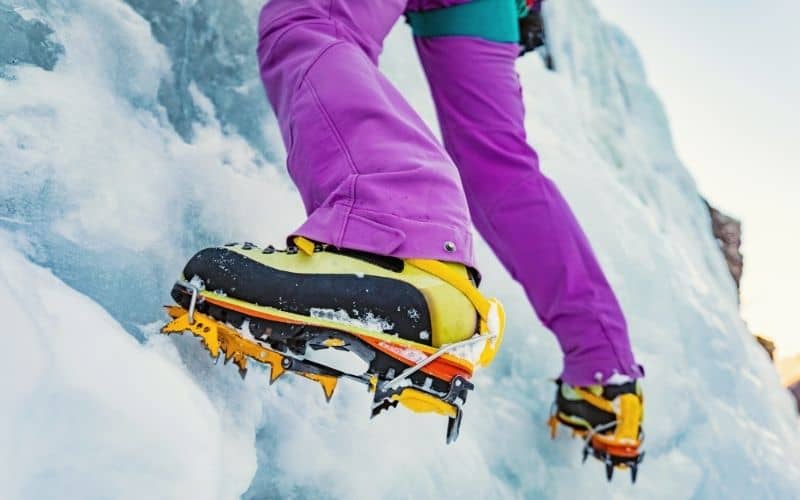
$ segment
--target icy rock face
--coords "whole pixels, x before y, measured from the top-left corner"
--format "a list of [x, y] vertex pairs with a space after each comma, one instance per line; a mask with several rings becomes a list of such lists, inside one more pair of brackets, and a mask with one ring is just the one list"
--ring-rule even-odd
[[3, 34], [0, 40], [0, 78], [10, 78], [9, 73], [5, 70], [5, 66], [12, 65], [31, 64], [49, 71], [53, 69], [57, 60], [63, 52], [63, 46], [52, 40], [53, 30], [45, 23], [37, 19], [26, 19], [22, 14], [4, 3], [0, 3], [0, 27], [3, 27]]
[[[25, 230], [29, 237], [31, 259], [50, 268], [67, 284], [92, 297], [115, 316], [129, 332], [142, 338], [137, 325], [161, 318], [160, 305], [169, 302], [168, 291], [188, 254], [210, 244], [288, 233], [301, 217], [302, 206], [288, 187], [288, 180], [268, 164], [263, 154], [217, 120], [214, 102], [200, 90], [200, 76], [191, 81], [189, 93], [178, 107], [203, 110], [203, 119], [191, 123], [195, 140], [188, 144], [169, 118], [170, 112], [161, 102], [161, 88], [175, 78], [169, 52], [153, 35], [154, 28], [130, 6], [117, 0], [39, 1], [14, 1], [14, 11], [51, 26], [54, 40], [66, 49], [51, 72], [29, 65], [5, 67], [14, 81], [0, 79], [0, 223]], [[226, 6], [255, 15], [257, 7], [244, 11], [238, 4], [220, 3], [219, 10]], [[245, 108], [268, 110], [261, 97], [261, 103]], [[1, 45], [8, 27], [0, 24]], [[239, 17], [230, 29], [242, 29]], [[230, 100], [240, 91], [229, 88]], [[285, 216], [275, 218], [277, 209]]]
[[[563, 437], [551, 442], [545, 425], [561, 360], [555, 341], [537, 322], [523, 295], [483, 244], [478, 248], [486, 294], [501, 297], [509, 315], [505, 344], [494, 365], [477, 376], [458, 443], [444, 446], [444, 419], [397, 410], [369, 421], [370, 396], [358, 385], [342, 383], [329, 406], [316, 386], [288, 376], [267, 390], [265, 370], [253, 368], [243, 384], [234, 370], [213, 366], [195, 339], [163, 339], [154, 335], [170, 286], [187, 258], [202, 246], [228, 241], [280, 242], [302, 221], [302, 207], [280, 164], [284, 153], [256, 79], [255, 27], [260, 1], [15, 0], [0, 19], [0, 46], [18, 16], [50, 26], [47, 39], [64, 47], [50, 71], [35, 64], [5, 65], [0, 87], [0, 223], [5, 229], [0, 247], [0, 315], [14, 318], [13, 329], [4, 329], [8, 346], [34, 360], [31, 368], [15, 357], [1, 366], [10, 370], [2, 381], [24, 380], [3, 392], [4, 444], [16, 436], [7, 430], [21, 426], [26, 445], [0, 446], [22, 481], [0, 480], [0, 498], [44, 498], [82, 482], [81, 498], [125, 498], [130, 491], [162, 498], [434, 498], [793, 498], [800, 489], [796, 450], [800, 448], [793, 404], [738, 316], [735, 286], [709, 230], [710, 219], [689, 175], [674, 153], [664, 110], [649, 87], [636, 50], [620, 31], [603, 23], [588, 0], [546, 3], [558, 73], [547, 72], [535, 55], [521, 61], [519, 69], [527, 101], [529, 138], [539, 151], [543, 170], [561, 186], [589, 235], [627, 313], [635, 350], [647, 370], [647, 458], [635, 488], [623, 480], [608, 485], [599, 464], [580, 465], [580, 443]], [[387, 42], [381, 66], [433, 127], [435, 115], [414, 54], [407, 26], [400, 21]], [[44, 412], [80, 421], [80, 439], [70, 439], [33, 417]], [[134, 438], [116, 441], [118, 424]], [[28, 369], [36, 382], [13, 375]], [[80, 313], [78, 327], [65, 318]], [[127, 339], [119, 325], [141, 342]]]
[[192, 84], [214, 104], [211, 112], [219, 121], [224, 131], [240, 135], [263, 154], [270, 154], [262, 126], [270, 108], [264, 106], [264, 94], [253, 57], [256, 40], [256, 32], [252, 12], [233, 2], [221, 2], [217, 0], [199, 0], [191, 2], [171, 0], [127, 0], [125, 1], [149, 22], [154, 37], [166, 47], [171, 61], [171, 73], [163, 79], [159, 88], [159, 101], [166, 109], [170, 122], [186, 141], [194, 138], [193, 126], [198, 122], [207, 123], [209, 112], [192, 101]]

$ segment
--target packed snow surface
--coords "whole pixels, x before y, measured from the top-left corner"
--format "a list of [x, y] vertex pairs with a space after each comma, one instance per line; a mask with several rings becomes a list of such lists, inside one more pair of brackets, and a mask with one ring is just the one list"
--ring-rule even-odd
[[[560, 185], [586, 229], [626, 311], [636, 354], [646, 367], [647, 457], [635, 488], [623, 476], [607, 485], [600, 463], [580, 464], [580, 443], [563, 436], [551, 442], [545, 424], [562, 360], [554, 339], [539, 325], [522, 293], [483, 244], [478, 248], [485, 293], [505, 302], [508, 320], [505, 344], [493, 366], [477, 375], [458, 443], [444, 446], [445, 419], [396, 410], [369, 421], [370, 396], [359, 385], [342, 383], [329, 406], [312, 382], [289, 376], [268, 388], [266, 370], [252, 368], [245, 383], [231, 367], [214, 366], [196, 338], [156, 336], [170, 286], [188, 257], [202, 246], [242, 240], [279, 244], [303, 219], [302, 206], [283, 169], [284, 153], [256, 72], [255, 26], [260, 0], [0, 0], [0, 313], [5, 323], [0, 402], [0, 498], [420, 498], [796, 498], [800, 487], [798, 422], [773, 370], [739, 318], [735, 289], [710, 233], [708, 217], [691, 178], [674, 153], [664, 110], [648, 85], [636, 50], [622, 33], [600, 20], [589, 0], [547, 3], [557, 72], [547, 72], [536, 55], [521, 60], [519, 69], [527, 100], [529, 137], [540, 153], [543, 169]], [[405, 25], [401, 21], [388, 39], [381, 65], [433, 127], [435, 116]]]

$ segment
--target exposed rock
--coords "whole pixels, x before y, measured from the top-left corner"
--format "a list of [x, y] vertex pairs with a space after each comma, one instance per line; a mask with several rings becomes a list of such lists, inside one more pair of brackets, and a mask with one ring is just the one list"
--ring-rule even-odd
[[796, 356], [778, 359], [775, 364], [780, 376], [781, 382], [791, 393], [794, 397], [798, 405], [798, 410], [800, 413], [800, 355], [796, 355]]
[[790, 388], [788, 388], [791, 393], [794, 397], [797, 403], [798, 407], [798, 411], [800, 412], [800, 381], [799, 381], [788, 387]]
[[774, 360], [774, 354], [776, 347], [774, 341], [766, 337], [759, 334], [754, 334], [754, 337], [758, 343], [762, 346], [769, 355], [770, 359]]
[[709, 209], [712, 221], [712, 228], [713, 234], [717, 240], [725, 258], [732, 276], [736, 284], [738, 289], [740, 285], [743, 269], [744, 260], [740, 250], [742, 229], [740, 221], [723, 213], [710, 205], [708, 201], [704, 200]]

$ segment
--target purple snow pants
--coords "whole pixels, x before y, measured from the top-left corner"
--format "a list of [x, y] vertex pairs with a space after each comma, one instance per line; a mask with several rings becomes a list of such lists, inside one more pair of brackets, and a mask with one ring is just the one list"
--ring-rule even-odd
[[458, 4], [467, 0], [270, 0], [260, 14], [258, 52], [262, 79], [278, 120], [287, 150], [289, 172], [300, 192], [309, 217], [295, 234], [337, 246], [404, 258], [424, 258], [460, 262], [474, 267], [472, 221], [515, 279], [522, 284], [541, 321], [555, 333], [565, 356], [562, 378], [572, 385], [588, 385], [607, 381], [614, 373], [635, 377], [643, 375], [631, 352], [624, 316], [582, 230], [557, 187], [540, 172], [537, 155], [526, 140], [520, 84], [514, 67], [518, 46], [466, 37], [419, 38], [415, 42], [433, 94], [444, 139], [444, 147], [376, 66], [383, 40], [405, 9], [426, 9]]

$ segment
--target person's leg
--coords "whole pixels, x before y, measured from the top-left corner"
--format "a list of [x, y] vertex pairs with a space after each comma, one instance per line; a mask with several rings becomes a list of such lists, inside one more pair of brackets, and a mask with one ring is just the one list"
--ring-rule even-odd
[[556, 186], [540, 171], [537, 155], [526, 140], [521, 89], [514, 66], [519, 49], [517, 43], [492, 41], [473, 36], [427, 36], [416, 38], [417, 47], [432, 90], [446, 148], [459, 169], [474, 223], [514, 278], [522, 284], [540, 319], [555, 333], [565, 357], [562, 379], [573, 386], [605, 383], [616, 373], [635, 378], [643, 375], [632, 354], [624, 315], [579, 224]]
[[459, 175], [448, 154], [413, 110], [376, 67], [382, 41], [406, 7], [406, 0], [272, 0], [263, 8], [260, 19], [258, 52], [262, 79], [281, 128], [288, 152], [288, 170], [301, 193], [309, 218], [294, 234], [335, 246], [396, 257], [436, 259], [474, 265], [469, 214]]

